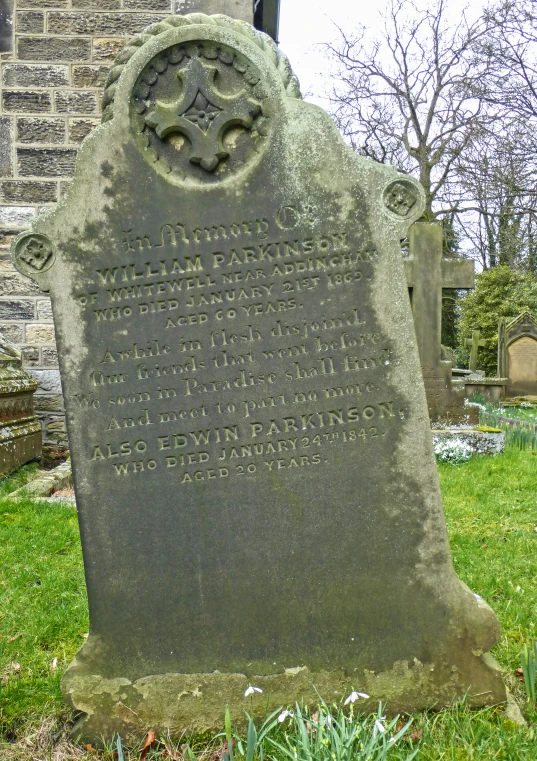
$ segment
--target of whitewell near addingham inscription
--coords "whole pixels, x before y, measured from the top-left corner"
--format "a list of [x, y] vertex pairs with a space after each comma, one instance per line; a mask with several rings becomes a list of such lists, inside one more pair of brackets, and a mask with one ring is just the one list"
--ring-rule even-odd
[[375, 708], [380, 699], [390, 711], [440, 706], [466, 693], [471, 704], [495, 703], [506, 697], [501, 678], [488, 652], [500, 637], [493, 611], [457, 579], [452, 567], [399, 241], [423, 210], [423, 191], [413, 179], [355, 155], [344, 143], [327, 113], [303, 101], [288, 61], [268, 37], [229, 17], [194, 14], [157, 23], [129, 42], [113, 66], [105, 93], [104, 123], [83, 142], [69, 196], [13, 243], [15, 265], [50, 292], [57, 334], [82, 539], [91, 621], [89, 637], [62, 679], [64, 696], [83, 715], [74, 733], [84, 738], [140, 735], [149, 727], [161, 732], [220, 727], [226, 703], [237, 720], [252, 706], [244, 694], [250, 683], [265, 691], [254, 711], [302, 700], [315, 701], [317, 692], [334, 700], [355, 688], [371, 696], [364, 708]]

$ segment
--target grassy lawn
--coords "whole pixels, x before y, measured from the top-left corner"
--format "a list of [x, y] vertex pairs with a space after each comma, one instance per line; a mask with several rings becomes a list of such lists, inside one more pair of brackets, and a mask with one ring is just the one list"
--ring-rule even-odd
[[[461, 579], [490, 603], [501, 619], [503, 634], [493, 654], [506, 670], [506, 681], [529, 722], [523, 729], [503, 718], [501, 708], [471, 711], [461, 704], [438, 714], [414, 716], [413, 742], [403, 741], [390, 750], [386, 758], [401, 761], [417, 748], [416, 758], [425, 761], [464, 761], [468, 759], [498, 759], [508, 761], [537, 759], [537, 715], [528, 709], [522, 684], [514, 674], [522, 645], [537, 636], [537, 457], [531, 451], [510, 450], [497, 458], [477, 457], [462, 465], [441, 464], [440, 473], [455, 567]], [[60, 675], [82, 642], [88, 625], [81, 555], [75, 509], [60, 504], [5, 501], [4, 495], [23, 483], [36, 466], [26, 466], [14, 477], [0, 481], [0, 542], [2, 557], [0, 572], [0, 760], [12, 761], [96, 759], [94, 752], [74, 748], [65, 739], [70, 712], [62, 703], [59, 687]], [[144, 758], [183, 759], [182, 751], [160, 745], [151, 750]], [[141, 758], [139, 749], [124, 753], [125, 761]], [[283, 761], [284, 753], [265, 746], [265, 752]], [[272, 736], [284, 742], [284, 726], [279, 724]], [[206, 761], [222, 758], [216, 751], [206, 752]], [[98, 757], [113, 761], [112, 750]], [[312, 758], [331, 759], [326, 753]]]

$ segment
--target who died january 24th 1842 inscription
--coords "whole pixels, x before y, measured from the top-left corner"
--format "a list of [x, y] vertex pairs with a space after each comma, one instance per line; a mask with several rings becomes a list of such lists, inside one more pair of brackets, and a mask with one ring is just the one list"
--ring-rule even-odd
[[423, 210], [423, 192], [415, 180], [357, 156], [344, 144], [327, 113], [302, 101], [288, 60], [266, 36], [226, 17], [195, 14], [155, 24], [128, 44], [112, 68], [104, 99], [104, 122], [81, 146], [74, 182], [65, 200], [13, 243], [16, 266], [50, 292], [57, 333], [90, 606], [90, 636], [63, 677], [64, 696], [84, 716], [74, 732], [86, 738], [142, 733], [149, 726], [162, 731], [204, 730], [218, 726], [226, 703], [239, 719], [248, 683], [259, 685], [276, 705], [359, 689], [396, 710], [443, 705], [460, 694], [477, 704], [504, 699], [503, 684], [487, 653], [499, 635], [495, 614], [457, 579], [452, 569], [399, 241]]

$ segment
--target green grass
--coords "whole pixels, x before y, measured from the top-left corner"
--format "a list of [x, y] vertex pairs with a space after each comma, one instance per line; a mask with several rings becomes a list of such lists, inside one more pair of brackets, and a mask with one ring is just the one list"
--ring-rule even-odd
[[523, 644], [537, 637], [537, 456], [530, 451], [520, 451], [510, 447], [504, 454], [496, 457], [478, 456], [461, 466], [445, 464], [439, 466], [448, 529], [455, 568], [459, 576], [473, 591], [478, 593], [494, 608], [502, 623], [502, 638], [493, 653], [502, 666], [512, 672], [519, 666], [519, 654]]
[[[46, 710], [59, 711], [61, 704], [59, 685], [60, 675], [83, 641], [88, 625], [87, 605], [76, 511], [59, 505], [26, 501], [8, 501], [0, 500], [0, 542], [2, 557], [0, 572], [0, 728], [10, 736], [25, 719], [42, 713]], [[9, 479], [13, 488], [24, 484], [24, 474], [18, 479]]]
[[[472, 711], [463, 704], [437, 714], [421, 714], [413, 717], [418, 743], [403, 742], [392, 749], [387, 757], [390, 761], [402, 761], [417, 747], [419, 761], [464, 761], [468, 759], [514, 761], [537, 759], [537, 715], [529, 710], [522, 684], [514, 674], [522, 646], [537, 636], [537, 525], [536, 494], [537, 456], [530, 451], [508, 450], [498, 457], [475, 457], [463, 465], [441, 464], [439, 468], [455, 568], [460, 578], [492, 604], [502, 623], [502, 637], [493, 654], [506, 670], [506, 681], [525, 713], [530, 725], [523, 729], [503, 719], [501, 707]], [[95, 754], [74, 748], [65, 738], [71, 714], [60, 700], [59, 677], [82, 642], [88, 627], [87, 612], [76, 513], [73, 508], [46, 503], [7, 501], [1, 497], [24, 483], [35, 466], [27, 466], [12, 478], [0, 480], [0, 544], [3, 559], [0, 570], [0, 730], [0, 760], [16, 761], [50, 760], [53, 743], [57, 761], [97, 758]], [[147, 759], [180, 759], [182, 754], [160, 744], [148, 753]], [[125, 752], [125, 761], [140, 758], [140, 749]], [[205, 761], [217, 761], [215, 749], [205, 752]], [[102, 756], [103, 761], [113, 761], [113, 749]], [[281, 726], [274, 736], [284, 738]]]

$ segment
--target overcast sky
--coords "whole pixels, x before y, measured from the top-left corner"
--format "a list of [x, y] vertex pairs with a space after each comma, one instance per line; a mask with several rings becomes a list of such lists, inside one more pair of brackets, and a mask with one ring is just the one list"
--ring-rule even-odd
[[[330, 79], [327, 75], [327, 59], [321, 44], [336, 40], [338, 36], [336, 25], [348, 28], [357, 27], [360, 23], [380, 34], [383, 27], [379, 14], [385, 6], [385, 0], [280, 0], [280, 47], [289, 57], [294, 70], [299, 78], [303, 94], [314, 93], [313, 99], [321, 105], [330, 87]], [[468, 0], [448, 0], [449, 14], [454, 20], [468, 4]], [[483, 6], [483, 0], [472, 0], [470, 16], [475, 17]], [[431, 0], [413, 0], [418, 8], [430, 7], [435, 3]]]

